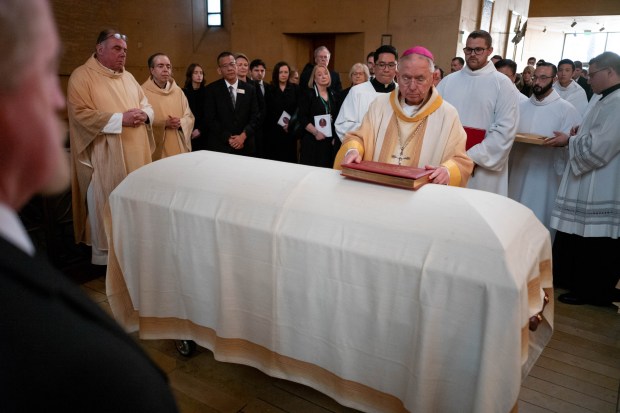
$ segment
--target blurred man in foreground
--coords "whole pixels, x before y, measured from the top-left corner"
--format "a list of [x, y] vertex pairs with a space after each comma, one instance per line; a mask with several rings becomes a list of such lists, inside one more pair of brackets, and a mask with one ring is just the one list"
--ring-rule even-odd
[[65, 189], [69, 181], [69, 163], [65, 153], [58, 114], [66, 106], [58, 83], [58, 57], [60, 45], [47, 0], [3, 0], [0, 4], [0, 40], [3, 52], [0, 81], [0, 332], [0, 410], [4, 412], [173, 412], [177, 410], [164, 373], [155, 366], [137, 344], [102, 310], [64, 276], [35, 255], [35, 250], [16, 213], [34, 195], [41, 192], [51, 194]]

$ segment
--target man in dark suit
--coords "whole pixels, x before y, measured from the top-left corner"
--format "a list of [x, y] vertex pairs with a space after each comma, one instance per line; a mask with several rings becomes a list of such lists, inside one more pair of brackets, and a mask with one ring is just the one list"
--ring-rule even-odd
[[231, 52], [221, 52], [217, 59], [218, 71], [222, 78], [208, 85], [205, 94], [205, 115], [207, 126], [207, 150], [244, 155], [254, 155], [256, 150], [255, 139], [255, 134], [259, 124], [260, 116], [255, 87], [237, 79], [236, 64], [234, 56]]
[[250, 64], [250, 74], [256, 90], [260, 116], [259, 126], [257, 129], [255, 137], [256, 147], [256, 156], [263, 158], [266, 156], [264, 138], [266, 131], [265, 119], [267, 110], [266, 105], [270, 91], [269, 85], [265, 84], [264, 79], [266, 71], [266, 63], [261, 59], [254, 59]]
[[[314, 66], [317, 65], [328, 67], [331, 56], [331, 54], [326, 46], [319, 46], [314, 52], [314, 64], [308, 63], [305, 66], [300, 77], [300, 87], [304, 89], [309, 87], [308, 84]], [[342, 86], [339, 74], [331, 69], [330, 72], [331, 83], [329, 88], [337, 95], [342, 89]]]
[[65, 101], [58, 83], [58, 65], [60, 45], [48, 2], [44, 0], [3, 0], [0, 4], [0, 37], [12, 43], [3, 52], [4, 65], [0, 70], [0, 338], [0, 412], [78, 412], [177, 412], [176, 406], [165, 375], [130, 337], [97, 305], [76, 286], [42, 259], [35, 257], [35, 249], [16, 213], [36, 193], [54, 193], [66, 189], [69, 179], [69, 166], [57, 113], [65, 109]]
[[591, 87], [587, 79], [583, 75], [583, 65], [581, 61], [574, 61], [575, 66], [575, 70], [572, 77], [584, 90], [586, 94], [588, 101], [592, 98], [593, 92]]

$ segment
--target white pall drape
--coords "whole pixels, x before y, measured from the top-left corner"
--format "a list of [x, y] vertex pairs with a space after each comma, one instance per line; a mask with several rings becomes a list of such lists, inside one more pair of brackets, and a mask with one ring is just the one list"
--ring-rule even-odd
[[[341, 178], [338, 171], [202, 151], [167, 158], [135, 171], [119, 185], [110, 198], [112, 247], [107, 280], [108, 295], [116, 318], [130, 330], [140, 329], [141, 338], [190, 338], [213, 350], [217, 359], [253, 365], [269, 374], [310, 385], [348, 406], [367, 411], [508, 412], [517, 400], [521, 382], [550, 338], [553, 320], [552, 302], [545, 308], [545, 319], [536, 332], [528, 332], [528, 319], [542, 309], [545, 290], [552, 297], [550, 234], [528, 209], [507, 198], [486, 192], [430, 184], [414, 192]], [[234, 342], [245, 351], [227, 352], [226, 346]], [[370, 389], [377, 393], [366, 398], [363, 393]]]

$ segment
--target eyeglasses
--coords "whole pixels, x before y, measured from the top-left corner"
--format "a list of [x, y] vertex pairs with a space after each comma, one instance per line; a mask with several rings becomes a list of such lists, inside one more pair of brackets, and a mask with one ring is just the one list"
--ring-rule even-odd
[[117, 33], [112, 33], [114, 34], [110, 34], [107, 36], [101, 41], [98, 43], [102, 43], [106, 40], [113, 37], [119, 40], [127, 41], [127, 36], [123, 34]]
[[237, 66], [236, 62], [230, 62], [230, 63], [218, 66], [223, 69], [226, 68], [233, 68]]
[[423, 85], [427, 82], [428, 78], [424, 78], [420, 77], [414, 78], [407, 76], [400, 76], [398, 80], [399, 87], [400, 86], [408, 87], [413, 81], [416, 85]]
[[389, 68], [391, 70], [395, 69], [397, 65], [397, 63], [393, 62], [387, 63], [383, 62], [379, 62], [375, 64], [375, 67], [378, 67], [379, 69], [384, 70], [385, 68]]
[[610, 67], [605, 67], [600, 69], [596, 71], [594, 71], [589, 73], [589, 77], [591, 77], [596, 74], [604, 70], [610, 69], [608, 68]]
[[553, 78], [553, 76], [550, 76], [542, 75], [540, 76], [532, 76], [532, 81], [536, 82], [537, 80], [546, 81]]
[[488, 48], [477, 47], [475, 48], [465, 47], [464, 49], [463, 47], [463, 52], [468, 55], [472, 54], [479, 55], [483, 53], [484, 51], [488, 49]]

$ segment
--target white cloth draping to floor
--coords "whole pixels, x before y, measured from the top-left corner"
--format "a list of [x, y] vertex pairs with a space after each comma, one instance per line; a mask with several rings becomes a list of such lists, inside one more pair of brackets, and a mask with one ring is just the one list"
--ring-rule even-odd
[[545, 291], [552, 298], [550, 235], [529, 209], [507, 198], [487, 192], [429, 184], [415, 192], [345, 179], [337, 171], [204, 151], [170, 157], [143, 167], [129, 175], [110, 196], [107, 224], [111, 246], [106, 289], [114, 315], [129, 331], [139, 330], [142, 338], [192, 339], [213, 351], [217, 359], [255, 366], [268, 374], [312, 386], [344, 404], [365, 411], [458, 412], [508, 412], [515, 405], [523, 379], [552, 335], [553, 301], [544, 309], [544, 319], [535, 332], [528, 331], [528, 320], [542, 309]]

